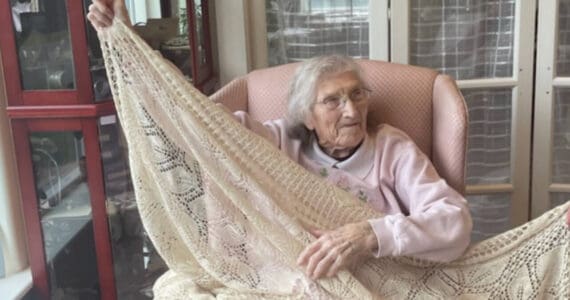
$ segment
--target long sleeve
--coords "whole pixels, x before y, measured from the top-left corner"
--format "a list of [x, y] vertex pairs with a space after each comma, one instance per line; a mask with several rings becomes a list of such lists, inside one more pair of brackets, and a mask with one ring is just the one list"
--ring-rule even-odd
[[378, 256], [411, 256], [428, 260], [445, 262], [453, 260], [460, 256], [469, 244], [472, 222], [466, 200], [440, 177], [430, 161], [404, 133], [392, 131], [392, 136], [383, 143], [383, 152], [380, 164], [385, 172], [380, 180], [382, 186], [390, 186], [401, 207], [402, 212], [369, 221], [377, 237], [379, 245]]
[[233, 113], [234, 118], [244, 126], [253, 132], [269, 141], [277, 147], [280, 147], [281, 134], [282, 130], [279, 126], [275, 124], [278, 121], [270, 121], [265, 123], [261, 123], [253, 119], [245, 112], [241, 111], [238, 111]]
[[272, 144], [283, 152], [292, 159], [299, 162], [300, 148], [301, 141], [296, 139], [292, 139], [288, 136], [286, 123], [285, 119], [271, 120], [262, 123], [252, 118], [245, 112], [241, 111], [233, 112], [233, 117], [244, 126], [253, 132], [269, 141]]

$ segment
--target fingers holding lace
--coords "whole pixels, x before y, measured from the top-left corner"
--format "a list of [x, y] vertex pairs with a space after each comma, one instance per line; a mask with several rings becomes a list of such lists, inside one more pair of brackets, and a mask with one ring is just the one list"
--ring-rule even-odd
[[94, 28], [98, 31], [113, 24], [113, 19], [116, 17], [122, 20], [126, 24], [130, 27], [130, 22], [124, 1], [125, 0], [94, 0], [88, 9], [87, 19], [90, 21]]
[[332, 231], [319, 231], [318, 238], [301, 252], [297, 261], [300, 266], [306, 266], [305, 272], [307, 276], [316, 279], [326, 276], [329, 277], [334, 276], [341, 270], [350, 268], [361, 263], [372, 256], [373, 251], [377, 245], [376, 238], [368, 222], [364, 222], [348, 224]]
[[106, 27], [111, 26], [113, 21], [114, 15], [113, 11], [101, 0], [95, 0], [89, 7], [89, 12], [87, 15], [88, 20], [90, 21], [96, 30], [100, 30], [102, 28]]

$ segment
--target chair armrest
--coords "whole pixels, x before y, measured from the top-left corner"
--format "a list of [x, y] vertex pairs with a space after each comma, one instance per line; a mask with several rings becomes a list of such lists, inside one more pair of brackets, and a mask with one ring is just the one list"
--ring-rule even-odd
[[247, 81], [246, 77], [240, 77], [233, 80], [208, 98], [217, 103], [221, 103], [233, 112], [236, 111], [248, 111], [248, 94]]
[[449, 76], [440, 74], [435, 79], [433, 90], [433, 125], [432, 160], [441, 177], [445, 178], [450, 186], [457, 190], [459, 193], [464, 194], [465, 190], [465, 161], [467, 142], [468, 121], [467, 108], [464, 99], [456, 85], [454, 80]]

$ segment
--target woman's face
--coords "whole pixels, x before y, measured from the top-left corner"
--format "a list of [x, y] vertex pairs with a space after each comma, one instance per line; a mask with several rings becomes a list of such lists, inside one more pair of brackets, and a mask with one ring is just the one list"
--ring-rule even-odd
[[323, 78], [317, 83], [317, 97], [311, 114], [304, 124], [311, 130], [315, 130], [320, 146], [330, 155], [334, 157], [344, 157], [350, 154], [353, 149], [360, 144], [366, 134], [366, 123], [369, 101], [368, 91], [355, 73], [351, 71], [347, 71], [329, 75]]

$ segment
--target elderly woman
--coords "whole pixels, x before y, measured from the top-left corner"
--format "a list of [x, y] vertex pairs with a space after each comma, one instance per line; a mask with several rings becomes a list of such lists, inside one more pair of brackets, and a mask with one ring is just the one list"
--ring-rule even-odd
[[[441, 178], [429, 160], [405, 133], [387, 124], [367, 131], [367, 119], [370, 91], [363, 82], [359, 66], [351, 58], [340, 56], [326, 56], [308, 60], [301, 65], [292, 81], [286, 119], [270, 121], [262, 124], [249, 118], [245, 112], [235, 112], [235, 117], [248, 128], [264, 137], [305, 168], [354, 195], [355, 201], [364, 201], [387, 216], [346, 225], [331, 231], [311, 230], [317, 239], [298, 256], [298, 264], [306, 268], [306, 273], [313, 278], [333, 276], [341, 269], [356, 267], [365, 260], [386, 256], [411, 256], [434, 261], [450, 261], [460, 256], [469, 244], [472, 224], [466, 201]], [[97, 29], [111, 25], [114, 15], [128, 22], [123, 0], [105, 1], [95, 0], [87, 17]]]

